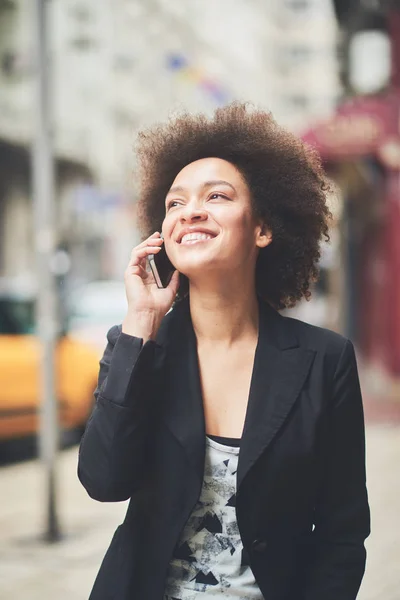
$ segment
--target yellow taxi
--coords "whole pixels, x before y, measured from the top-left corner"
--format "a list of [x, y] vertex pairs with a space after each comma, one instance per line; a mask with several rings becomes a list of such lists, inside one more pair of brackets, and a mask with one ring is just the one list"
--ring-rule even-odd
[[[29, 295], [7, 291], [0, 287], [0, 441], [30, 435], [38, 432], [40, 404], [40, 343], [34, 332], [34, 298]], [[85, 424], [93, 404], [93, 392], [96, 386], [99, 364], [99, 349], [95, 346], [73, 337], [67, 332], [59, 337], [56, 347], [56, 394], [59, 410], [60, 427], [67, 429], [76, 428]]]

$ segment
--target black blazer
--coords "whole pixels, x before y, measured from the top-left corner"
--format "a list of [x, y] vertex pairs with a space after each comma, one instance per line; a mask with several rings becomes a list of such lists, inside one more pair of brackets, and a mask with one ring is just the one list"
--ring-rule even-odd
[[[351, 343], [339, 335], [281, 315], [260, 301], [259, 337], [238, 464], [236, 512], [241, 537], [257, 582], [266, 600], [352, 600], [356, 598], [365, 567], [364, 541], [370, 530], [365, 474], [365, 449], [363, 411], [354, 350]], [[81, 443], [78, 474], [89, 495], [99, 501], [131, 500], [124, 523], [117, 529], [103, 562], [91, 595], [91, 600], [162, 600], [168, 564], [179, 536], [200, 495], [205, 453], [205, 428], [195, 340], [187, 301], [183, 301], [164, 318], [157, 339], [142, 346], [142, 340], [121, 333], [121, 327], [113, 327], [108, 334], [108, 344], [101, 362], [95, 406]]]

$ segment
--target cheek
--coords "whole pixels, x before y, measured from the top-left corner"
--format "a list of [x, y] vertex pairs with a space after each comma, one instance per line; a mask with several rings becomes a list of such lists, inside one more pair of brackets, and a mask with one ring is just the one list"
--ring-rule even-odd
[[229, 215], [224, 222], [224, 229], [228, 234], [233, 243], [242, 244], [246, 244], [246, 242], [252, 244], [254, 243], [254, 234], [255, 226], [251, 214], [249, 213], [238, 212], [238, 213]]
[[166, 239], [170, 238], [174, 229], [176, 222], [176, 218], [174, 221], [173, 216], [174, 215], [167, 214], [164, 219], [162, 226], [161, 231], [165, 239]]
[[167, 214], [162, 224], [161, 232], [165, 241], [165, 248], [170, 259], [173, 259], [176, 250], [175, 246], [175, 242], [173, 242], [174, 232], [177, 221], [173, 214]]

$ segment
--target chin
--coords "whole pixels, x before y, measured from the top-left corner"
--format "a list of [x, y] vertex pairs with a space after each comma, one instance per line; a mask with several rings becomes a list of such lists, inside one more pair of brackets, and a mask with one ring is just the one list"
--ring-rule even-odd
[[199, 260], [187, 261], [180, 261], [177, 267], [178, 271], [190, 279], [194, 279], [212, 271], [218, 270], [223, 271], [224, 269], [220, 262], [215, 259], [203, 260]]
[[179, 272], [189, 278], [193, 278], [204, 272], [210, 268], [210, 265], [203, 261], [199, 262], [195, 264], [187, 264], [187, 263], [180, 265], [177, 269]]

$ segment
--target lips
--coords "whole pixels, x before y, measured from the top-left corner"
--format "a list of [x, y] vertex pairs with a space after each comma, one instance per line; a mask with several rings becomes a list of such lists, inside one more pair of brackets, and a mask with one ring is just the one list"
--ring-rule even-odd
[[209, 234], [201, 233], [191, 233], [183, 236], [181, 242], [182, 245], [191, 244], [202, 242], [213, 238], [211, 237], [214, 237]]
[[192, 244], [206, 241], [215, 237], [216, 235], [212, 232], [205, 230], [195, 229], [197, 230], [183, 230], [178, 237], [177, 242], [181, 244]]

